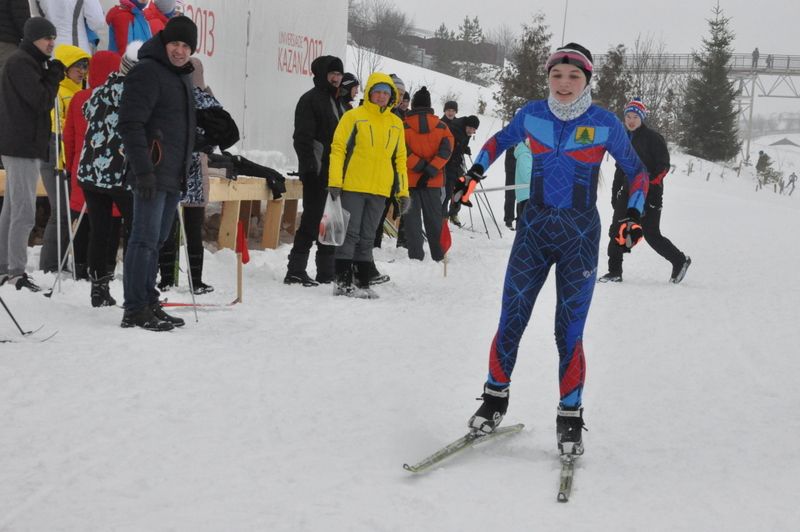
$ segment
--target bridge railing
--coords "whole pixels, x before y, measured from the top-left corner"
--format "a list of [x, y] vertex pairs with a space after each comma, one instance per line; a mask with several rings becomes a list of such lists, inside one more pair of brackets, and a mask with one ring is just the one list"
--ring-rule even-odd
[[[784, 74], [788, 73], [800, 75], [800, 55], [768, 54], [761, 54], [755, 62], [751, 54], [733, 54], [728, 65], [732, 71], [741, 72], [749, 71], [770, 74]], [[673, 54], [653, 55], [648, 58], [639, 55], [628, 54], [624, 55], [624, 65], [627, 70], [691, 72], [699, 70], [699, 63], [693, 54]], [[608, 55], [603, 54], [595, 56], [595, 68], [599, 70], [608, 59]]]

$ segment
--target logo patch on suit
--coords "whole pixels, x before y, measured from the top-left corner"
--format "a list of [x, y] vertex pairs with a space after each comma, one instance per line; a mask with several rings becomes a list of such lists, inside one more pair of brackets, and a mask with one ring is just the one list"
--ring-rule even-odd
[[586, 126], [580, 126], [576, 128], [575, 139], [575, 143], [583, 145], [589, 145], [593, 143], [595, 138], [595, 128]]

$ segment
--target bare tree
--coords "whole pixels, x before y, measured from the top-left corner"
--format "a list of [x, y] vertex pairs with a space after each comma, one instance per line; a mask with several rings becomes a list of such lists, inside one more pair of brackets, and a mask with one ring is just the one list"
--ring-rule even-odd
[[666, 44], [662, 41], [656, 42], [653, 37], [649, 35], [644, 37], [640, 34], [635, 40], [633, 50], [629, 57], [627, 62], [631, 83], [631, 97], [640, 96], [652, 113], [657, 114], [662, 105], [673, 80], [667, 67], [666, 52]]
[[353, 45], [355, 63], [353, 66], [354, 73], [360, 81], [362, 87], [364, 87], [370, 74], [381, 69], [382, 60], [382, 56], [377, 53], [374, 49]]
[[502, 51], [502, 57], [505, 58], [510, 56], [513, 52], [517, 43], [517, 33], [507, 24], [503, 23], [495, 29], [489, 32], [488, 32], [486, 40], [491, 43], [497, 45]]

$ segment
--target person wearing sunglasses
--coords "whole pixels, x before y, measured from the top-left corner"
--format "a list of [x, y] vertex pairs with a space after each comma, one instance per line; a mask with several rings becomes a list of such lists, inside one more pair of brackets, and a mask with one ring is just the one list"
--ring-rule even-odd
[[534, 304], [551, 268], [555, 266], [557, 299], [555, 322], [555, 335], [559, 358], [559, 399], [556, 418], [558, 447], [562, 455], [580, 455], [584, 450], [581, 433], [584, 427], [582, 397], [585, 373], [583, 332], [597, 275], [601, 222], [596, 206], [598, 177], [605, 152], [612, 154], [629, 179], [627, 218], [623, 222], [624, 246], [631, 247], [641, 238], [642, 231], [638, 221], [643, 209], [648, 185], [648, 175], [632, 146], [622, 124], [611, 112], [592, 104], [590, 83], [593, 69], [591, 52], [579, 44], [571, 43], [556, 50], [546, 61], [550, 96], [546, 100], [530, 101], [519, 110], [509, 124], [485, 143], [467, 174], [471, 180], [483, 180], [484, 172], [507, 150], [527, 140], [532, 154], [530, 198], [519, 220], [505, 278], [499, 326], [490, 346], [489, 374], [484, 386], [483, 403], [467, 423], [471, 430], [489, 434], [499, 425], [507, 411], [510, 381], [522, 335], [529, 321]]

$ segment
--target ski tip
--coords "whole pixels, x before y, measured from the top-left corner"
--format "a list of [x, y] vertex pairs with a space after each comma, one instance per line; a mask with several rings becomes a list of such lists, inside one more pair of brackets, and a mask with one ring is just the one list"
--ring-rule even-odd
[[565, 503], [569, 501], [568, 495], [564, 493], [558, 493], [557, 497], [557, 501], [561, 503]]
[[415, 473], [419, 471], [413, 466], [411, 466], [406, 463], [403, 464], [403, 469], [412, 473]]

